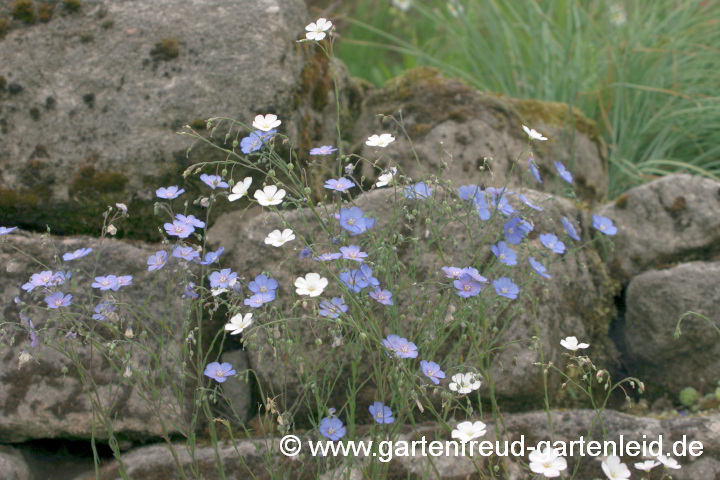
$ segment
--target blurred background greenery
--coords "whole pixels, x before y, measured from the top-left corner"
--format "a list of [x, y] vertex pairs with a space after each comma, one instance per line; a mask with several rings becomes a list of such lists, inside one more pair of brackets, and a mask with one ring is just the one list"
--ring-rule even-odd
[[610, 198], [655, 176], [680, 171], [720, 178], [720, 0], [359, 0], [349, 1], [309, 0], [312, 14], [332, 18], [339, 28], [335, 54], [347, 64], [352, 74], [378, 85], [418, 65], [434, 65], [450, 77], [459, 77], [479, 89], [517, 97], [564, 102], [573, 105], [595, 120], [609, 147], [610, 175]]

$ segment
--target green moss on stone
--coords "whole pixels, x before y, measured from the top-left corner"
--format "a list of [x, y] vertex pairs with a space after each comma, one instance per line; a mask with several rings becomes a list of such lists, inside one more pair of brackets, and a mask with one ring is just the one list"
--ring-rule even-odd
[[14, 0], [11, 5], [11, 12], [13, 17], [28, 24], [34, 24], [37, 20], [37, 13], [34, 5], [32, 0]]
[[10, 29], [10, 20], [4, 17], [0, 17], [0, 40], [2, 40], [9, 31]]
[[168, 61], [176, 58], [180, 55], [179, 42], [176, 38], [165, 38], [156, 43], [150, 53], [153, 58], [157, 60]]
[[82, 0], [63, 0], [63, 6], [66, 11], [73, 13], [79, 12], [81, 10], [82, 6]]
[[120, 192], [124, 190], [129, 179], [123, 173], [109, 171], [99, 172], [93, 166], [85, 166], [76, 175], [70, 186], [70, 192], [83, 195], [96, 193], [115, 192]]
[[37, 12], [38, 20], [43, 23], [49, 22], [52, 18], [54, 11], [55, 4], [50, 3], [41, 3], [37, 8]]

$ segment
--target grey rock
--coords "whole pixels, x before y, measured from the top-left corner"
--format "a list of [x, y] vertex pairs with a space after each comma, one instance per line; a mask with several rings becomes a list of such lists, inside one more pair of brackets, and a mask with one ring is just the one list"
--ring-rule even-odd
[[[306, 98], [313, 94], [322, 108], [329, 98], [314, 85], [317, 78], [325, 81], [322, 61], [304, 70], [306, 54], [293, 43], [304, 31], [308, 16], [303, 0], [212, 0], [180, 3], [170, 0], [87, 1], [78, 14], [54, 16], [50, 22], [12, 30], [0, 44], [0, 75], [23, 88], [19, 95], [0, 94], [3, 143], [0, 147], [0, 223], [41, 230], [49, 223], [59, 233], [87, 233], [98, 223], [87, 214], [101, 211], [107, 205], [123, 201], [135, 212], [151, 213], [156, 187], [182, 184], [181, 174], [190, 164], [226, 156], [198, 144], [188, 159], [185, 153], [192, 141], [176, 133], [188, 124], [200, 132], [205, 129], [203, 120], [215, 115], [235, 118], [249, 124], [257, 113], [276, 113], [283, 119], [282, 131], [292, 138], [303, 137], [319, 139], [317, 113], [312, 114]], [[133, 217], [135, 238], [157, 238], [156, 227], [144, 228], [142, 216]], [[208, 189], [194, 179], [187, 182], [185, 199]], [[94, 36], [92, 42], [80, 41], [88, 32]], [[222, 141], [225, 132], [215, 134]]]
[[0, 445], [0, 471], [4, 480], [32, 480], [30, 469], [23, 456], [20, 452], [11, 447]]
[[[574, 189], [580, 198], [589, 202], [599, 201], [606, 196], [608, 180], [605, 146], [596, 131], [594, 122], [575, 110], [571, 114], [569, 105], [559, 103], [512, 99], [478, 91], [458, 79], [447, 79], [438, 71], [425, 67], [410, 71], [379, 89], [369, 93], [363, 103], [362, 113], [357, 121], [354, 131], [362, 156], [372, 160], [385, 153], [379, 168], [397, 164], [405, 174], [414, 179], [437, 173], [446, 164], [444, 175], [456, 186], [471, 183], [483, 183], [489, 168], [494, 174], [493, 184], [516, 186], [531, 183], [535, 189], [551, 192], [558, 191], [567, 186], [555, 173], [554, 161], [561, 161], [574, 174]], [[548, 137], [548, 142], [534, 141], [531, 146], [544, 183], [537, 185], [528, 172], [528, 138], [522, 128], [523, 123]], [[366, 146], [364, 142], [371, 134], [393, 133], [397, 140], [384, 149]], [[400, 109], [404, 126], [412, 142], [412, 146], [403, 132], [390, 120], [383, 121], [378, 115], [391, 115], [400, 121]], [[364, 171], [369, 178], [375, 178], [380, 171], [368, 167]], [[482, 172], [485, 157], [491, 159]]]
[[720, 259], [720, 183], [706, 178], [684, 174], [666, 176], [629, 190], [611, 203], [604, 206], [598, 213], [611, 218], [619, 230], [613, 238], [614, 248], [608, 255], [607, 260], [614, 276], [626, 283], [634, 276], [646, 270], [670, 264], [698, 260]]
[[[89, 396], [84, 389], [74, 362], [67, 357], [72, 353], [94, 379], [102, 406], [107, 409], [113, 403], [114, 431], [123, 439], [146, 439], [163, 435], [164, 428], [143, 397], [149, 395], [149, 388], [137, 387], [147, 368], [153, 378], [167, 386], [168, 379], [178, 380], [178, 348], [183, 339], [182, 281], [171, 287], [171, 296], [165, 306], [166, 277], [178, 264], [171, 262], [160, 272], [147, 272], [146, 259], [159, 247], [140, 243], [130, 244], [108, 239], [80, 237], [59, 238], [17, 231], [0, 242], [0, 263], [4, 271], [0, 279], [0, 323], [5, 331], [1, 334], [0, 355], [3, 360], [0, 369], [0, 438], [5, 442], [18, 442], [39, 438], [91, 438], [93, 417]], [[68, 309], [44, 310], [43, 298], [47, 295], [39, 287], [29, 295], [20, 288], [33, 274], [47, 269], [73, 271], [73, 278], [58, 289], [73, 296], [73, 305]], [[90, 288], [92, 273], [100, 274], [133, 275], [132, 285], [117, 292], [100, 292]], [[154, 409], [163, 405], [165, 421], [175, 421], [185, 413], [171, 392], [162, 388], [152, 404]], [[114, 298], [119, 304], [116, 311], [118, 318], [100, 322], [88, 319], [101, 296], [105, 299]], [[12, 300], [17, 296], [27, 305], [40, 307], [27, 311], [39, 334], [36, 348], [30, 345], [28, 330], [20, 326], [19, 314], [25, 305], [18, 305]], [[95, 331], [94, 342], [103, 342], [103, 352], [107, 351], [106, 342], [116, 341], [116, 356], [104, 357], [97, 345], [92, 349], [84, 341], [83, 328]], [[52, 256], [89, 246], [95, 250], [88, 256], [68, 262], [57, 262]], [[147, 350], [123, 343], [128, 325], [132, 327], [135, 340]], [[126, 359], [131, 361], [132, 381], [125, 378]], [[108, 435], [102, 425], [97, 425], [96, 438], [104, 438]], [[33, 358], [20, 366], [20, 356], [26, 350]], [[63, 338], [69, 330], [81, 333], [74, 339]], [[146, 298], [149, 302], [146, 311], [142, 303]], [[170, 432], [175, 431], [171, 423], [167, 423]], [[47, 268], [38, 265], [33, 259], [42, 262]], [[86, 297], [92, 289], [94, 298]], [[117, 358], [122, 354], [128, 355], [127, 359]], [[152, 367], [148, 355], [153, 354]], [[132, 310], [127, 304], [138, 305]], [[164, 375], [161, 381], [154, 375]]]
[[693, 387], [701, 391], [709, 389], [713, 391], [720, 377], [720, 333], [705, 321], [696, 316], [686, 316], [681, 325], [681, 334], [678, 338], [674, 337], [679, 318], [684, 313], [692, 311], [705, 316], [717, 325], [717, 313], [720, 309], [720, 262], [692, 262], [661, 270], [650, 270], [633, 278], [628, 286], [626, 300], [627, 311], [621, 329], [622, 349], [627, 356], [626, 367], [630, 373], [648, 384], [650, 395], [668, 390], [675, 398], [684, 387]]
[[[266, 213], [245, 220], [242, 212], [223, 215], [209, 232], [208, 241], [225, 246], [228, 263], [250, 279], [266, 270], [279, 284], [277, 299], [269, 305], [278, 310], [257, 316], [259, 325], [288, 313], [296, 299], [299, 303], [287, 324], [288, 335], [295, 342], [287, 352], [284, 333], [278, 330], [267, 337], [266, 330], [256, 328], [244, 335], [251, 365], [264, 388], [276, 395], [284, 391], [279, 401], [287, 408], [311, 390], [313, 377], [307, 377], [307, 372], [319, 368], [317, 383], [326, 375], [342, 378], [348, 375], [351, 356], [341, 356], [333, 346], [335, 336], [332, 325], [313, 313], [311, 300], [303, 308], [303, 299], [292, 294], [294, 279], [309, 272], [324, 272], [324, 267], [310, 259], [298, 259], [297, 254], [303, 245], [296, 240], [278, 249], [264, 244], [265, 235], [274, 229], [293, 228], [297, 235], [314, 242], [315, 254], [334, 250], [329, 239], [309, 210], [285, 212], [286, 227], [277, 216]], [[546, 361], [562, 362], [559, 340], [572, 334], [591, 343], [594, 356], [606, 368], [614, 365], [614, 350], [607, 336], [610, 320], [614, 314], [613, 297], [619, 288], [608, 275], [596, 251], [585, 247], [562, 257], [544, 252], [543, 263], [552, 258], [550, 270], [554, 278], [544, 283], [528, 283], [524, 291], [539, 299], [535, 317], [531, 303], [523, 295], [506, 311], [499, 312], [490, 307], [488, 331], [498, 327], [497, 345], [508, 345], [495, 354], [490, 372], [496, 384], [496, 394], [508, 409], [526, 409], [540, 406], [543, 398], [542, 370], [534, 364], [541, 359], [531, 340], [537, 335]], [[425, 240], [426, 230], [422, 217], [397, 226], [397, 233], [422, 238], [414, 247], [403, 243], [398, 249], [398, 263], [415, 266], [417, 278], [448, 284], [441, 271], [443, 265], [467, 266], [473, 257], [486, 268], [493, 260], [488, 245], [502, 239], [502, 225], [505, 220], [498, 212], [490, 238], [478, 233], [472, 239], [460, 224], [443, 225], [443, 256]], [[554, 232], [564, 241], [569, 249], [578, 245], [563, 234], [561, 216], [568, 216], [586, 241], [589, 237], [589, 217], [566, 200], [526, 190], [526, 195], [546, 209], [541, 213], [525, 208], [522, 215], [536, 224], [529, 245], [540, 248], [538, 233]], [[377, 219], [377, 230], [391, 223], [390, 211], [411, 203], [391, 189], [381, 189], [357, 198], [356, 202], [369, 217]], [[463, 363], [467, 347], [460, 339], [462, 328], [458, 328], [432, 358], [446, 368]], [[446, 290], [442, 302], [434, 301], [435, 289], [431, 286], [427, 291], [413, 293], [413, 301], [423, 303], [428, 315], [445, 316], [448, 303], [461, 309], [464, 301]], [[419, 329], [422, 319], [405, 318], [399, 321], [404, 329], [401, 336], [411, 335], [420, 352], [436, 351], [433, 328]], [[507, 275], [519, 281], [536, 278], [528, 263], [525, 244], [517, 248], [519, 265], [486, 275], [492, 279]], [[360, 390], [358, 404], [374, 402], [374, 389]], [[344, 389], [336, 389], [329, 404], [343, 405]], [[330, 278], [331, 287], [321, 298], [339, 296], [341, 292]], [[394, 301], [404, 307], [411, 300], [408, 294]], [[362, 379], [368, 364], [360, 359], [358, 368]], [[552, 401], [559, 403], [570, 401], [563, 392]], [[494, 289], [488, 285], [486, 294], [495, 296]], [[519, 209], [523, 204], [516, 199], [510, 201]], [[399, 332], [387, 330], [382, 335]]]

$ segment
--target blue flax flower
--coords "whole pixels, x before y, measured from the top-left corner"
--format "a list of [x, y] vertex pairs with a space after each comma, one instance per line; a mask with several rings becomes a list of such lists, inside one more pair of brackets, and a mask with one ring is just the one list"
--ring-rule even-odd
[[412, 186], [407, 186], [404, 191], [405, 198], [412, 199], [426, 199], [432, 195], [432, 187], [427, 184], [423, 182], [419, 182]]
[[197, 218], [193, 215], [186, 216], [181, 214], [176, 214], [176, 219], [179, 221], [192, 226], [196, 228], [205, 228], [205, 223]]
[[320, 304], [320, 309], [318, 313], [322, 316], [333, 318], [339, 318], [340, 313], [344, 313], [348, 311], [348, 306], [345, 304], [343, 299], [339, 297], [333, 297], [331, 301], [323, 300]]
[[324, 253], [320, 255], [312, 258], [316, 261], [330, 261], [338, 259], [342, 257], [342, 253]]
[[229, 269], [223, 269], [219, 271], [213, 272], [210, 274], [209, 279], [211, 288], [228, 288], [231, 282], [236, 279], [237, 273], [233, 272]]
[[511, 266], [516, 264], [516, 254], [504, 241], [500, 241], [497, 245], [493, 245], [491, 249], [494, 255], [498, 258], [500, 262], [505, 264]]
[[192, 298], [190, 299], [195, 299], [199, 298], [199, 294], [194, 291], [195, 285], [196, 286], [194, 282], [189, 282], [185, 288], [183, 292], [182, 298], [185, 299]]
[[339, 440], [340, 438], [344, 437], [346, 433], [346, 429], [342, 422], [339, 418], [335, 417], [324, 417], [319, 424], [319, 430], [322, 435], [327, 438], [333, 441]]
[[181, 189], [177, 186], [171, 186], [166, 188], [162, 187], [156, 190], [156, 195], [158, 198], [169, 199], [174, 199], [186, 191]]
[[361, 275], [359, 269], [349, 271], [341, 272], [339, 275], [340, 280], [344, 283], [349, 290], [353, 292], [358, 293], [364, 288], [368, 286], [369, 282]]
[[166, 265], [168, 258], [167, 252], [160, 250], [162, 251], [158, 251], [153, 255], [149, 255], [147, 262], [148, 267], [148, 271], [153, 271], [161, 269]]
[[481, 194], [479, 185], [474, 184], [465, 185], [458, 188], [457, 192], [459, 197], [464, 200], [473, 200], [477, 195]]
[[166, 231], [169, 236], [176, 236], [180, 238], [186, 238], [190, 236], [195, 230], [193, 226], [179, 220], [174, 220], [173, 223], [165, 223], [164, 227]]
[[351, 233], [351, 235], [357, 235], [363, 233], [375, 225], [375, 219], [365, 218], [363, 210], [357, 207], [352, 207], [350, 208], [342, 208], [340, 212], [340, 225]]
[[392, 334], [382, 341], [385, 347], [393, 352], [397, 358], [417, 358], [417, 347], [413, 342], [409, 342], [406, 338], [398, 337], [400, 336]]
[[571, 172], [567, 170], [563, 163], [559, 162], [555, 162], [555, 167], [558, 174], [562, 179], [571, 184], [572, 184], [572, 176]]
[[525, 231], [519, 227], [521, 220], [517, 217], [513, 217], [504, 224], [504, 233], [505, 239], [508, 243], [513, 244], [520, 244], [525, 236]]
[[567, 217], [562, 217], [562, 224], [566, 233], [567, 233], [569, 237], [577, 241], [581, 240], [574, 226], [570, 222]]
[[393, 305], [392, 294], [389, 290], [376, 288], [374, 291], [369, 291], [369, 296], [377, 301], [382, 304], [387, 305]]
[[102, 291], [111, 290], [116, 290], [117, 284], [117, 277], [114, 275], [109, 275], [102, 277], [104, 276], [95, 277], [95, 282], [91, 284], [93, 288], [97, 288]]
[[71, 261], [85, 256], [92, 252], [92, 248], [82, 248], [71, 252], [65, 253], [63, 256], [63, 260], [66, 261]]
[[510, 299], [516, 299], [519, 292], [518, 286], [510, 279], [506, 277], [501, 277], [493, 281], [493, 285], [498, 295], [503, 296]]
[[244, 304], [252, 308], [260, 308], [265, 304], [275, 300], [276, 296], [276, 290], [271, 291], [262, 293], [257, 293], [248, 298], [244, 299]]
[[207, 365], [203, 375], [210, 377], [220, 383], [226, 382], [227, 377], [235, 375], [236, 373], [231, 364], [226, 362], [221, 364], [217, 362], [212, 362]]
[[528, 168], [533, 178], [539, 183], [543, 183], [540, 174], [538, 167], [536, 166], [534, 161], [532, 157], [530, 157], [528, 161]]
[[211, 175], [203, 174], [198, 178], [207, 185], [213, 189], [220, 188], [227, 188], [230, 186], [224, 181], [223, 181], [222, 177], [217, 175]]
[[362, 263], [368, 255], [367, 253], [361, 251], [359, 246], [355, 245], [351, 245], [346, 247], [339, 247], [342, 253], [342, 257], [347, 260], [352, 260], [357, 262]]
[[177, 258], [185, 260], [189, 262], [199, 258], [200, 256], [198, 252], [192, 247], [188, 246], [176, 246], [173, 250], [171, 256]]
[[445, 266], [441, 268], [445, 274], [446, 278], [454, 279], [458, 279], [463, 275], [464, 271], [464, 269], [459, 267], [449, 266]]
[[466, 298], [478, 295], [482, 291], [483, 287], [482, 284], [474, 280], [472, 276], [466, 273], [464, 273], [458, 280], [454, 280], [453, 285], [456, 289], [456, 294], [461, 297]]
[[310, 155], [328, 155], [336, 151], [337, 151], [337, 149], [330, 145], [325, 145], [327, 146], [315, 147], [317, 148], [312, 148], [309, 152]]
[[440, 379], [442, 379], [446, 377], [445, 373], [441, 369], [438, 363], [422, 360], [420, 363], [421, 370], [433, 383], [437, 385], [440, 383]]
[[199, 262], [199, 264], [204, 265], [208, 265], [213, 263], [216, 262], [224, 251], [224, 247], [219, 247], [217, 251], [212, 252], [212, 251], [205, 254], [204, 259], [204, 260]]
[[265, 275], [257, 275], [254, 280], [250, 282], [248, 286], [249, 290], [256, 294], [261, 293], [259, 294], [273, 292], [279, 287], [275, 279], [269, 278]]
[[348, 179], [344, 177], [339, 178], [327, 180], [325, 183], [324, 188], [338, 191], [342, 192], [346, 191], [354, 186], [353, 182]]
[[115, 306], [109, 303], [105, 302], [101, 302], [95, 307], [94, 312], [96, 312], [92, 315], [92, 319], [99, 321], [103, 321], [107, 320], [108, 315], [116, 310]]
[[472, 267], [466, 267], [463, 269], [463, 273], [468, 275], [475, 281], [479, 283], [486, 283], [488, 282], [487, 278], [486, 278], [479, 274], [478, 270]]
[[387, 406], [386, 406], [381, 402], [375, 402], [369, 406], [369, 411], [373, 417], [376, 423], [381, 424], [389, 424], [394, 422], [391, 409]]
[[592, 220], [592, 227], [607, 235], [611, 236], [617, 234], [617, 229], [610, 218], [598, 215], [593, 215]]
[[555, 253], [560, 254], [564, 253], [565, 249], [564, 243], [558, 239], [556, 235], [547, 233], [549, 234], [542, 234], [538, 237], [543, 245], [551, 250]]
[[65, 307], [71, 305], [72, 295], [70, 294], [65, 295], [64, 293], [60, 292], [56, 292], [44, 298], [44, 300], [50, 309], [56, 309], [61, 307]]
[[490, 220], [491, 214], [486, 197], [484, 192], [477, 192], [474, 198], [475, 200], [475, 209], [481, 220], [485, 221]]
[[518, 197], [523, 203], [533, 209], [539, 211], [543, 211], [544, 209], [543, 208], [533, 204], [525, 195], [519, 193]]
[[547, 273], [546, 268], [544, 265], [531, 256], [528, 257], [529, 262], [536, 273], [541, 276], [548, 279], [552, 278], [550, 274]]

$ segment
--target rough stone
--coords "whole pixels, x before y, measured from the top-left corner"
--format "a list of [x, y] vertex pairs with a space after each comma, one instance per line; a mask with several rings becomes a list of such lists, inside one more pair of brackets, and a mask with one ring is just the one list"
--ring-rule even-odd
[[[532, 304], [522, 295], [509, 310], [488, 312], [490, 330], [497, 326], [499, 345], [508, 345], [496, 352], [490, 372], [496, 384], [496, 394], [506, 409], [526, 409], [540, 406], [543, 398], [542, 372], [534, 363], [540, 360], [531, 338], [537, 336], [546, 361], [562, 362], [559, 341], [566, 336], [574, 335], [591, 342], [593, 356], [606, 367], [614, 366], [614, 349], [607, 336], [610, 320], [614, 315], [614, 297], [618, 287], [609, 277], [596, 251], [591, 248], [575, 249], [577, 245], [564, 234], [560, 221], [562, 216], [569, 217], [585, 241], [590, 239], [589, 215], [578, 209], [569, 201], [537, 192], [525, 191], [526, 195], [546, 209], [541, 213], [525, 208], [520, 211], [536, 225], [529, 244], [542, 249], [537, 238], [539, 233], [554, 232], [575, 252], [561, 256], [543, 253], [545, 262], [552, 258], [550, 270], [554, 277], [545, 283], [529, 282], [522, 290], [539, 299], [534, 317]], [[241, 211], [224, 215], [209, 232], [208, 241], [225, 247], [228, 262], [248, 279], [267, 271], [279, 283], [278, 298], [271, 305], [270, 319], [286, 314], [297, 298], [290, 293], [295, 279], [310, 271], [323, 272], [323, 267], [311, 259], [297, 259], [302, 243], [294, 241], [281, 248], [271, 247], [264, 243], [265, 235], [274, 229], [293, 228], [299, 238], [309, 239], [316, 254], [332, 250], [329, 239], [309, 210], [283, 213], [287, 226], [274, 214], [259, 214], [246, 221]], [[291, 406], [311, 385], [311, 380], [303, 378], [302, 372], [319, 367], [318, 383], [324, 375], [346, 377], [354, 354], [362, 372], [369, 366], [362, 358], [367, 352], [355, 352], [343, 357], [335, 355], [331, 325], [314, 315], [309, 307], [295, 312], [287, 324], [293, 339], [292, 355], [280, 354], [257, 329], [247, 345], [251, 366], [259, 377], [262, 387], [285, 395], [280, 401]], [[487, 233], [491, 227], [484, 227], [471, 238], [463, 225], [452, 223], [442, 226], [444, 240], [442, 253], [422, 239], [416, 246], [400, 245], [397, 262], [414, 267], [417, 278], [439, 283], [447, 282], [440, 269], [444, 265], [465, 266], [474, 260], [482, 273], [493, 261], [488, 245], [501, 240], [504, 217], [497, 213], [489, 238]], [[356, 204], [378, 222], [376, 229], [381, 229], [391, 221], [389, 212], [411, 204], [390, 188], [357, 197]], [[446, 312], [448, 301], [456, 308], [462, 308], [462, 300], [445, 290], [443, 302], [433, 302], [435, 292], [431, 286], [427, 292], [413, 292], [395, 302], [419, 302], [424, 304], [428, 315]], [[435, 350], [432, 329], [420, 328], [423, 319], [407, 318], [399, 321], [405, 336], [410, 335], [420, 350]], [[446, 367], [462, 363], [466, 353], [456, 332], [437, 353], [434, 359]], [[516, 278], [522, 274], [530, 280], [533, 275], [527, 260], [528, 251], [524, 245], [518, 248], [518, 266], [487, 274], [491, 279], [505, 275]], [[397, 226], [396, 233], [424, 238], [428, 235], [421, 216]], [[372, 403], [374, 389], [360, 390], [358, 402]], [[340, 388], [331, 398], [331, 405], [344, 403], [344, 389]], [[569, 399], [562, 394], [553, 399], [559, 404]], [[340, 295], [331, 288], [324, 298]], [[516, 199], [510, 201], [519, 209], [523, 204]], [[496, 295], [489, 285], [487, 295]], [[450, 197], [438, 196], [438, 202]], [[364, 241], [351, 237], [355, 243]]]
[[[518, 442], [523, 435], [526, 448], [551, 439], [568, 443], [572, 441], [611, 440], [619, 444], [621, 434], [625, 445], [630, 441], [656, 441], [661, 435], [663, 452], [671, 454], [673, 445], [685, 437], [685, 442], [700, 441], [703, 445], [703, 454], [698, 457], [672, 455], [681, 464], [681, 469], [670, 472], [675, 480], [713, 480], [720, 474], [720, 435], [720, 415], [662, 418], [633, 416], [608, 410], [603, 413], [602, 422], [592, 426], [597, 419], [595, 410], [552, 410], [552, 438], [548, 424], [548, 415], [544, 411], [504, 415], [502, 426], [486, 420], [487, 434], [478, 440], [496, 441], [496, 427], [503, 433], [500, 438]], [[306, 454], [291, 461], [277, 452], [279, 437], [266, 440], [237, 439], [237, 452], [230, 443], [220, 442], [218, 451], [229, 480], [247, 478], [249, 469], [259, 479], [270, 478], [261, 456], [268, 453], [268, 444], [274, 441], [273, 469], [291, 474], [293, 478], [337, 478], [347, 474], [354, 478], [369, 474], [369, 458], [360, 454], [354, 460], [337, 459], [345, 464], [334, 467], [331, 459], [318, 459]], [[383, 477], [389, 480], [434, 478], [440, 480], [456, 480], [480, 477], [477, 472], [487, 472], [489, 460], [499, 467], [497, 478], [508, 480], [518, 480], [530, 478], [528, 470], [519, 464], [528, 458], [499, 457], [455, 456], [453, 451], [448, 457], [394, 456], [391, 462], [384, 464], [387, 469]], [[171, 478], [176, 471], [173, 460], [166, 446], [157, 445], [138, 448], [122, 458], [132, 479], [147, 480], [158, 478]], [[398, 439], [409, 442], [425, 440], [451, 441], [449, 429], [433, 423], [419, 423], [412, 430], [407, 426], [400, 427]], [[576, 444], [573, 456], [567, 455], [569, 473], [577, 467], [576, 478], [590, 479], [603, 477], [600, 462], [604, 457], [579, 456]], [[216, 472], [214, 450], [208, 446], [199, 446], [196, 450], [197, 464], [204, 478], [213, 479], [220, 478]], [[114, 480], [119, 478], [117, 462], [102, 468], [98, 480]], [[622, 460], [634, 471], [632, 464], [647, 459], [641, 456], [623, 456]], [[189, 461], [188, 454], [182, 446], [176, 445], [180, 460], [185, 466]], [[307, 436], [303, 436], [303, 452], [308, 452]], [[75, 480], [90, 480], [93, 475], [84, 475]], [[366, 433], [367, 429], [359, 428], [358, 435]], [[308, 438], [318, 439], [315, 434]]]
[[623, 344], [620, 348], [627, 357], [626, 364], [629, 373], [647, 383], [650, 396], [655, 388], [658, 394], [668, 390], [676, 397], [683, 388], [694, 387], [700, 391], [708, 390], [712, 392], [720, 379], [720, 333], [704, 320], [696, 316], [688, 316], [681, 322], [681, 336], [674, 338], [679, 317], [690, 310], [714, 320], [720, 310], [720, 262], [692, 262], [661, 270], [650, 270], [633, 278], [628, 287], [626, 297], [626, 312], [623, 324], [618, 326]]
[[23, 456], [20, 452], [11, 447], [0, 445], [0, 471], [4, 480], [32, 480], [30, 469]]
[[[91, 438], [93, 417], [90, 401], [75, 365], [59, 348], [73, 353], [97, 384], [97, 395], [105, 409], [114, 401], [110, 414], [115, 417], [114, 431], [120, 438], [145, 439], [163, 435], [163, 427], [142, 396], [149, 392], [124, 378], [125, 366], [117, 357], [112, 357], [112, 363], [96, 349], [84, 343], [82, 333], [75, 339], [62, 339], [68, 330], [79, 332], [83, 328], [94, 328], [96, 341], [117, 341], [116, 351], [126, 353], [132, 362], [133, 381], [148, 367], [153, 375], [169, 375], [176, 379], [171, 369], [178, 366], [170, 357], [177, 352], [178, 338], [183, 332], [182, 284], [165, 304], [167, 272], [175, 267], [171, 264], [162, 272], [147, 272], [146, 259], [159, 248], [141, 243], [129, 244], [114, 240], [82, 237], [61, 238], [32, 234], [18, 230], [0, 241], [0, 264], [4, 270], [0, 280], [0, 322], [4, 331], [0, 336], [0, 355], [3, 360], [0, 369], [0, 437], [3, 442], [19, 442], [31, 439], [59, 438]], [[29, 295], [20, 288], [34, 272], [49, 270], [73, 270], [73, 278], [59, 289], [73, 295], [73, 307], [49, 311], [44, 309], [44, 294], [39, 287]], [[111, 294], [118, 304], [119, 319], [100, 322], [87, 319], [102, 296], [98, 290], [90, 289], [91, 278], [84, 271], [106, 274], [133, 275], [132, 285]], [[170, 391], [159, 389], [153, 408], [162, 406], [167, 422], [185, 414]], [[16, 296], [28, 305], [41, 306], [28, 312], [38, 333], [37, 347], [31, 347], [27, 330], [19, 326], [19, 314], [24, 305], [17, 305], [13, 300]], [[95, 250], [88, 256], [68, 262], [53, 261], [53, 255], [91, 246]], [[125, 348], [125, 329], [132, 326], [136, 341], [154, 354], [151, 369], [148, 356], [139, 347]], [[145, 310], [140, 302], [136, 310], [127, 307], [128, 295], [135, 299], [152, 299]], [[106, 438], [107, 434], [103, 426], [98, 424], [95, 434], [98, 439]], [[20, 367], [19, 357], [25, 350], [33, 357]], [[48, 267], [38, 266], [35, 259]], [[66, 316], [70, 312], [76, 313], [74, 317]], [[86, 296], [92, 290], [93, 299]], [[144, 314], [152, 315], [151, 322]]]
[[[144, 221], [152, 213], [155, 191], [160, 186], [181, 185], [188, 191], [182, 199], [191, 201], [210, 190], [195, 177], [180, 177], [190, 164], [225, 159], [227, 155], [199, 142], [187, 156], [190, 138], [176, 134], [186, 125], [208, 137], [204, 121], [213, 115], [234, 118], [249, 124], [257, 113], [275, 113], [283, 120], [282, 131], [304, 148], [332, 134], [334, 123], [322, 115], [336, 113], [329, 63], [312, 47], [293, 43], [304, 31], [307, 13], [303, 0], [211, 0], [199, 2], [101, 0], [89, 2], [73, 15], [57, 15], [49, 22], [12, 30], [0, 44], [0, 75], [17, 88], [14, 95], [0, 91], [0, 170], [0, 223], [43, 232], [47, 223], [59, 234], [98, 234], [103, 209], [119, 201], [127, 204], [134, 213], [128, 232], [133, 238], [159, 240], [157, 229]], [[344, 115], [348, 119], [359, 100], [353, 88], [346, 89], [347, 75], [343, 67], [337, 63]], [[212, 138], [221, 144], [225, 133], [222, 127]], [[92, 34], [95, 40], [83, 43], [80, 37]]]
[[[237, 373], [237, 377], [231, 381], [227, 381], [222, 384], [222, 391], [229, 406], [222, 404], [221, 409], [224, 418], [234, 419], [245, 422], [249, 419], [251, 408], [251, 389], [249, 381], [252, 377], [251, 373], [247, 373], [249, 366], [247, 353], [243, 350], [234, 350], [230, 351], [224, 351], [220, 361], [231, 363]], [[244, 381], [247, 374], [248, 382]]]
[[647, 270], [681, 262], [720, 259], [720, 183], [703, 177], [683, 174], [664, 177], [634, 188], [619, 196], [615, 201], [604, 206], [598, 213], [611, 218], [618, 229], [617, 235], [613, 237], [614, 248], [606, 257], [614, 276], [626, 283], [633, 277]]
[[[555, 173], [554, 162], [561, 161], [573, 173], [575, 190], [578, 197], [589, 202], [601, 201], [607, 194], [608, 178], [605, 147], [596, 130], [594, 122], [565, 104], [532, 100], [519, 100], [475, 90], [460, 80], [444, 78], [437, 70], [423, 66], [388, 82], [385, 87], [369, 93], [363, 103], [362, 112], [355, 125], [354, 133], [359, 151], [364, 157], [372, 160], [383, 154], [379, 168], [396, 165], [407, 175], [415, 179], [437, 173], [447, 163], [445, 174], [456, 185], [481, 182], [487, 178], [488, 167], [494, 174], [493, 184], [516, 186], [532, 182], [535, 189], [557, 193], [566, 186]], [[522, 128], [523, 124], [536, 129], [548, 138], [547, 142], [533, 141], [532, 150], [545, 183], [536, 185], [528, 174], [528, 139]], [[364, 142], [371, 134], [395, 132], [396, 141], [384, 149], [366, 146]], [[400, 120], [399, 110], [411, 145], [403, 131], [390, 120], [383, 121], [378, 115], [391, 115]], [[370, 178], [376, 178], [381, 171], [367, 167], [363, 172]], [[486, 166], [484, 158], [492, 158]]]

